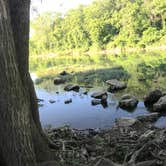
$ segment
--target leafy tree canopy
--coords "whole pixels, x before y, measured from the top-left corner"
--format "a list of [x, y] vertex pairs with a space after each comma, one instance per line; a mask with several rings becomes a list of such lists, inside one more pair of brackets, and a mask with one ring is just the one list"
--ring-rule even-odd
[[30, 42], [31, 54], [39, 54], [45, 52], [53, 52], [67, 50], [72, 50], [76, 49], [85, 51], [93, 48], [98, 49], [103, 49], [117, 46], [122, 47], [126, 46], [128, 47], [139, 46], [143, 46], [155, 44], [163, 44], [166, 34], [166, 0], [100, 0], [96, 0], [91, 4], [87, 6], [80, 5], [77, 9], [73, 9], [69, 11], [64, 15], [60, 13], [44, 13], [36, 18], [31, 22], [31, 26], [34, 32], [31, 38]]

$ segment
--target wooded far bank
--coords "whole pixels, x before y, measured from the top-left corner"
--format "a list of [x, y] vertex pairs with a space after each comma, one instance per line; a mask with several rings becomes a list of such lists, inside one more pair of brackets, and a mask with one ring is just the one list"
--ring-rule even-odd
[[148, 46], [157, 46], [166, 45], [166, 2], [163, 0], [137, 0], [133, 1], [125, 0], [95, 0], [91, 5], [85, 6], [82, 5], [75, 9], [70, 10], [65, 14], [52, 12], [46, 13], [41, 14], [31, 21], [31, 28], [30, 49], [31, 55], [52, 52], [59, 52], [69, 50], [85, 51], [94, 50], [108, 50], [112, 48], [136, 48], [144, 48]]

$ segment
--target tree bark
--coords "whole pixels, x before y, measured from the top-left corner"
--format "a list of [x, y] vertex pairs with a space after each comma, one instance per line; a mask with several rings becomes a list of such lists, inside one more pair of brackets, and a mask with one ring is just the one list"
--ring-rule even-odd
[[33, 84], [29, 72], [29, 65], [28, 61], [29, 55], [29, 14], [30, 0], [0, 0], [0, 77], [0, 93], [1, 91], [0, 100], [0, 131], [1, 135], [0, 140], [0, 163], [7, 166], [36, 166], [36, 162], [40, 162], [53, 159], [53, 155], [50, 151], [47, 137], [44, 134], [40, 122], [38, 110], [37, 100]]
[[31, 119], [32, 137], [34, 144], [34, 145], [37, 161], [41, 162], [42, 161], [48, 160], [53, 158], [51, 154], [50, 153], [50, 149], [49, 147], [50, 143], [48, 139], [44, 133], [41, 126], [39, 116], [38, 108], [37, 99], [33, 83], [30, 76], [29, 71], [29, 28], [30, 6], [30, 0], [8, 0], [10, 13], [11, 20], [11, 24], [13, 33], [16, 55], [15, 57], [18, 68], [22, 83], [26, 92], [27, 92], [27, 97], [30, 102], [30, 110]]
[[16, 57], [15, 57], [18, 68], [22, 82], [25, 88], [28, 90], [30, 99], [31, 101], [31, 108], [33, 118], [37, 126], [41, 128], [39, 117], [38, 110], [37, 100], [34, 88], [32, 81], [30, 77], [29, 70], [29, 27], [30, 7], [30, 0], [8, 0], [9, 4], [10, 15], [11, 19], [11, 23], [13, 34], [15, 47], [16, 53]]
[[13, 37], [10, 21], [10, 18], [8, 10], [8, 5], [6, 0], [0, 0], [0, 77], [0, 93], [1, 91], [0, 100], [0, 134], [1, 132], [0, 141], [0, 154], [1, 162], [6, 166], [14, 166], [12, 165], [21, 166], [36, 166], [36, 161], [32, 139], [31, 125], [30, 116], [30, 103], [27, 97], [27, 95], [23, 85], [15, 59], [16, 55], [15, 47]]

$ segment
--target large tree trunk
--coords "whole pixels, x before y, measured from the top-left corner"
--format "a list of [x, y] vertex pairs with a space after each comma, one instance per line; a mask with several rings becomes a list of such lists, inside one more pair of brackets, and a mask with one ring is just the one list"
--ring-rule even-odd
[[0, 0], [0, 77], [0, 90], [1, 94], [0, 99], [0, 134], [1, 132], [0, 141], [0, 163], [5, 163], [2, 165], [11, 166], [31, 166], [36, 165], [36, 161], [39, 162], [52, 159], [53, 157], [50, 153], [48, 141], [42, 130], [39, 119], [38, 107], [35, 93], [33, 84], [29, 74], [29, 66], [28, 62], [29, 48], [29, 14], [30, 0]]
[[21, 0], [8, 0], [9, 4], [10, 15], [11, 19], [11, 23], [13, 34], [15, 46], [16, 54], [16, 60], [18, 68], [21, 78], [23, 84], [26, 89], [28, 89], [30, 98], [32, 104], [31, 105], [32, 109], [31, 109], [34, 121], [38, 127], [41, 127], [39, 119], [38, 108], [36, 100], [36, 96], [33, 85], [32, 81], [29, 74], [29, 28], [30, 8], [30, 0], [25, 0], [27, 1]]
[[32, 139], [31, 125], [30, 114], [30, 103], [27, 97], [26, 91], [21, 80], [20, 74], [15, 60], [16, 55], [15, 48], [10, 21], [6, 0], [0, 0], [0, 77], [0, 93], [1, 91], [0, 100], [0, 134], [1, 132], [0, 141], [0, 149], [1, 163], [7, 166], [14, 166], [12, 165], [21, 166], [36, 166], [36, 161]]
[[30, 103], [30, 114], [32, 118], [31, 119], [32, 137], [33, 139], [36, 156], [38, 161], [52, 159], [52, 156], [50, 156], [50, 151], [49, 147], [50, 143], [48, 139], [44, 134], [41, 127], [39, 116], [38, 108], [37, 99], [34, 88], [29, 72], [29, 27], [30, 7], [30, 0], [22, 1], [24, 0], [8, 0], [11, 20], [11, 24], [13, 33], [14, 40], [16, 53], [16, 57], [15, 57], [18, 68], [23, 86], [27, 93], [27, 96]]

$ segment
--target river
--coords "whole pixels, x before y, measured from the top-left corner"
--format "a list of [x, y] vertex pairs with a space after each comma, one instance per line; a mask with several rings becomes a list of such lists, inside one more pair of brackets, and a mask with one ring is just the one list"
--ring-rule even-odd
[[[104, 107], [101, 105], [92, 106], [91, 101], [92, 100], [91, 95], [92, 93], [98, 90], [104, 89], [106, 87], [96, 87], [89, 90], [88, 94], [84, 94], [85, 89], [81, 88], [79, 92], [67, 92], [63, 90], [64, 85], [59, 85], [50, 90], [47, 90], [41, 87], [35, 86], [36, 91], [38, 99], [44, 99], [40, 103], [39, 109], [40, 119], [41, 123], [43, 127], [58, 127], [68, 125], [74, 128], [84, 129], [89, 128], [111, 128], [114, 123], [116, 118], [123, 117], [136, 117], [140, 115], [148, 114], [149, 112], [145, 107], [143, 101], [140, 101], [135, 109], [131, 111], [124, 110], [118, 107], [118, 103], [119, 97], [111, 93], [108, 93], [108, 107]], [[158, 127], [166, 127], [166, 116], [162, 115], [155, 124]], [[65, 104], [64, 101], [72, 98], [72, 102], [68, 104]], [[33, 81], [37, 78], [35, 74], [32, 74]]]

